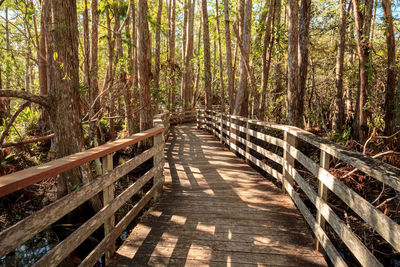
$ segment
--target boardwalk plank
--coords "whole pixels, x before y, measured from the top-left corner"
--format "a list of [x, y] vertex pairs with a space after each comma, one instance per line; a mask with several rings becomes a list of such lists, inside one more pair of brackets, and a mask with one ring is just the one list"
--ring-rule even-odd
[[205, 132], [195, 129], [193, 125], [183, 125], [172, 129], [172, 135], [166, 148], [166, 159], [164, 195], [158, 201], [144, 216], [117, 252], [112, 262], [111, 266], [242, 266], [327, 266], [321, 254], [313, 249], [314, 242], [304, 220], [289, 197], [229, 151], [216, 140]]

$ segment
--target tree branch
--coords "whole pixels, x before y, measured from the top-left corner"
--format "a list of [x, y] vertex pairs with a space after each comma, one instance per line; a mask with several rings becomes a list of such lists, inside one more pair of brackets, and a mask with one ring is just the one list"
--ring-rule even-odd
[[48, 106], [49, 108], [49, 103], [48, 96], [43, 96], [35, 95], [31, 93], [21, 90], [0, 90], [0, 97], [13, 97], [22, 99], [38, 104], [47, 108]]
[[2, 145], [7, 134], [12, 125], [18, 116], [30, 103], [29, 101], [21, 105], [16, 112], [15, 112], [6, 126], [4, 130], [1, 134], [0, 139], [0, 147], [2, 147]]

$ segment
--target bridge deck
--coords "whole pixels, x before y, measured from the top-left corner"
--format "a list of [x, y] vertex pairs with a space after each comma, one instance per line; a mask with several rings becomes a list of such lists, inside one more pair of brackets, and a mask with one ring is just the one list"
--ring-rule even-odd
[[314, 242], [303, 218], [297, 210], [290, 198], [224, 147], [212, 136], [196, 129], [194, 125], [182, 125], [174, 129], [166, 148], [166, 157], [164, 194], [158, 203], [146, 213], [114, 257], [112, 266], [141, 266], [146, 265], [171, 266], [196, 265], [227, 266], [326, 266], [326, 262], [320, 253], [313, 250]]

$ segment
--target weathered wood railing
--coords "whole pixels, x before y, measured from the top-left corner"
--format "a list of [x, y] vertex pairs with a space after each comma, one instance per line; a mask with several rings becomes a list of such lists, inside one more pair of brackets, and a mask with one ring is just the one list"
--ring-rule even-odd
[[[57, 266], [95, 231], [104, 224], [104, 237], [82, 262], [81, 266], [93, 266], [106, 252], [106, 260], [115, 251], [115, 241], [148, 202], [153, 198], [157, 198], [163, 184], [163, 169], [164, 161], [163, 152], [165, 143], [163, 133], [164, 133], [163, 122], [156, 119], [155, 124], [159, 126], [126, 138], [121, 139], [78, 153], [8, 175], [0, 177], [0, 198], [11, 193], [48, 178], [52, 177], [100, 158], [102, 159], [103, 171], [102, 175], [83, 185], [69, 194], [38, 211], [0, 233], [0, 258], [14, 250], [33, 237], [99, 193], [103, 194], [103, 208], [85, 222], [65, 239], [52, 249], [34, 265], [39, 266]], [[152, 168], [131, 184], [121, 193], [116, 196], [114, 190], [114, 185], [119, 179], [150, 159], [154, 159]], [[152, 146], [140, 154], [113, 169], [113, 153], [129, 146], [142, 142], [152, 143]], [[115, 212], [153, 178], [153, 186], [127, 213], [115, 226]], [[165, 122], [167, 126], [170, 122]]]
[[[371, 158], [360, 153], [350, 151], [343, 147], [328, 141], [308, 132], [295, 127], [270, 123], [221, 113], [213, 111], [198, 110], [197, 119], [198, 127], [210, 131], [231, 149], [281, 182], [284, 189], [290, 195], [317, 238], [317, 250], [322, 247], [335, 266], [347, 266], [325, 231], [325, 222], [327, 222], [362, 266], [383, 266], [363, 243], [359, 239], [352, 230], [333, 210], [327, 201], [328, 192], [332, 192], [338, 197], [368, 225], [392, 246], [396, 251], [400, 253], [400, 225], [387, 216], [329, 172], [330, 157], [334, 157], [354, 167], [397, 191], [400, 191], [400, 169]], [[321, 150], [319, 165], [301, 152], [297, 146], [299, 139]], [[295, 161], [299, 163], [315, 176], [319, 182], [317, 191], [306, 181], [294, 167]], [[295, 188], [300, 188], [316, 208], [317, 212], [316, 218], [303, 202]], [[257, 153], [280, 166], [282, 170], [277, 170], [276, 166], [270, 165], [255, 155]], [[259, 129], [266, 129], [277, 132], [277, 134], [265, 134]], [[274, 152], [265, 148], [262, 144], [274, 145]], [[281, 156], [276, 152], [280, 150]]]
[[170, 123], [174, 125], [188, 122], [195, 122], [196, 120], [196, 110], [186, 110], [188, 111], [184, 111], [172, 112], [170, 116]]

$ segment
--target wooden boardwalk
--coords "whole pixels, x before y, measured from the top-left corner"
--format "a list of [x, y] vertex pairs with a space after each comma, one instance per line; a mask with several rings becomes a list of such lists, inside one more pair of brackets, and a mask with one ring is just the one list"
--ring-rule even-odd
[[195, 128], [194, 124], [175, 127], [166, 148], [165, 184], [163, 197], [146, 213], [114, 257], [111, 266], [143, 266], [147, 265], [166, 266], [282, 266], [327, 266], [323, 256], [313, 249], [314, 242], [304, 220], [290, 198], [218, 142], [213, 136]]

